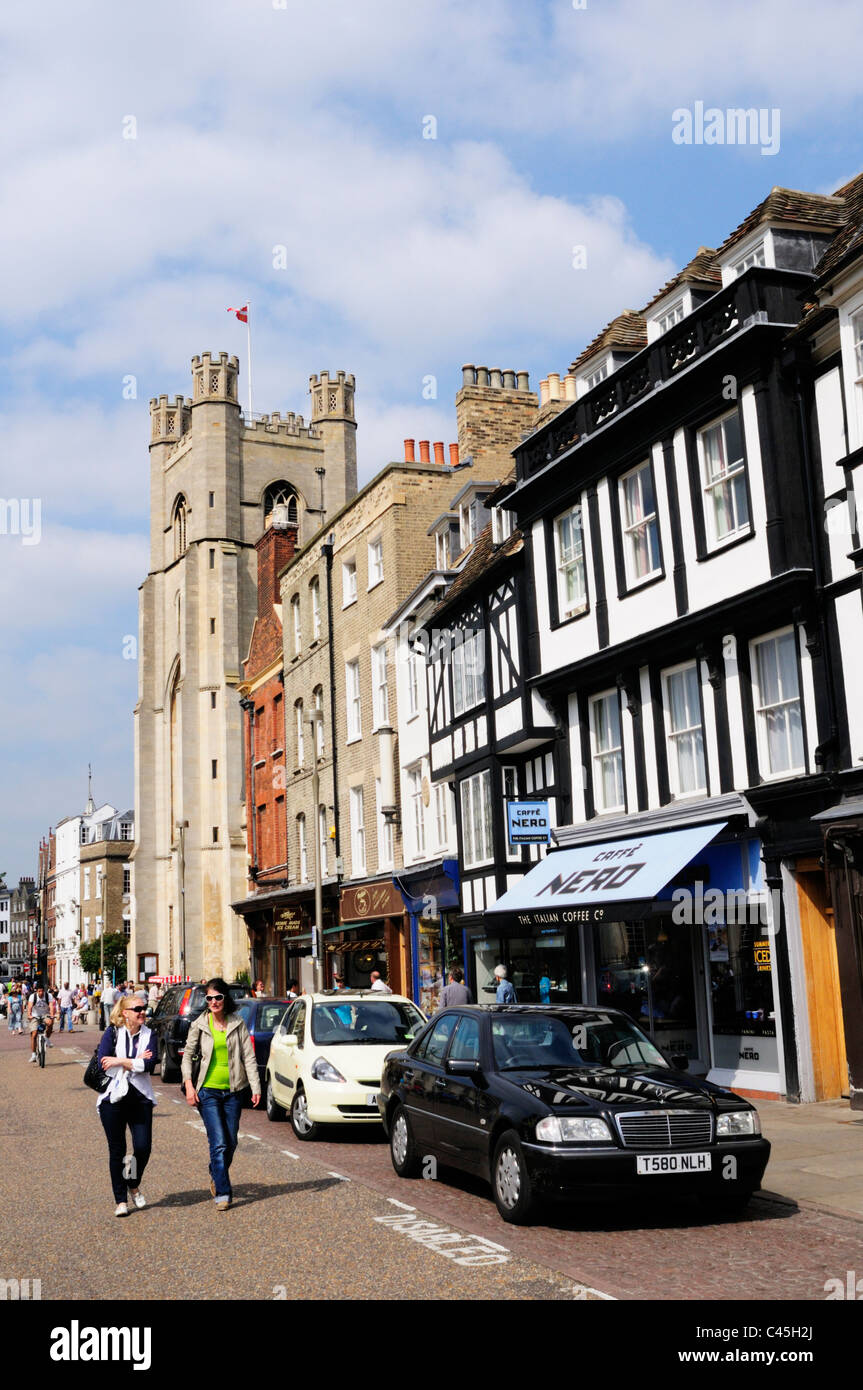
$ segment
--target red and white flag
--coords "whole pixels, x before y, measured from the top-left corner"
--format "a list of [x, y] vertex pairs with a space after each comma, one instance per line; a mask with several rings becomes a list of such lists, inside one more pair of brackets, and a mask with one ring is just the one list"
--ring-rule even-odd
[[248, 304], [240, 308], [228, 308], [226, 312], [234, 313], [239, 321], [243, 323], [248, 323]]

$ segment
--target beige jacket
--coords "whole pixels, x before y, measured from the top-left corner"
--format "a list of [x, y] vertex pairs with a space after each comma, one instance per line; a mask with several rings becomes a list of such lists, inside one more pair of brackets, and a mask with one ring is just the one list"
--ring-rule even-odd
[[[253, 1046], [246, 1024], [238, 1014], [228, 1015], [226, 1040], [227, 1046], [231, 1093], [251, 1086], [252, 1095], [260, 1094], [260, 1079]], [[197, 1088], [203, 1086], [212, 1057], [214, 1045], [209, 1025], [209, 1008], [205, 1010], [190, 1026], [183, 1057], [181, 1074], [183, 1083], [192, 1079], [195, 1060], [200, 1054], [201, 1061], [197, 1074]]]

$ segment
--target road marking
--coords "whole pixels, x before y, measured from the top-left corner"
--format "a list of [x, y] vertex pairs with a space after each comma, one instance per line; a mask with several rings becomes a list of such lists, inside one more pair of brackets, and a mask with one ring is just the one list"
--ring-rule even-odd
[[405, 1211], [414, 1212], [416, 1208], [405, 1204], [396, 1199], [388, 1198], [387, 1201], [391, 1204]]
[[179, 1105], [183, 1103], [181, 1100], [175, 1097], [170, 1098], [172, 1099], [173, 1103], [177, 1104]]
[[299, 1159], [300, 1155], [287, 1150], [280, 1151], [285, 1155], [293, 1159]]
[[572, 1296], [574, 1300], [585, 1301], [590, 1297], [598, 1300], [607, 1301], [618, 1301], [615, 1297], [584, 1284], [577, 1283], [572, 1286]]
[[350, 1179], [338, 1173], [333, 1171], [329, 1171], [328, 1175], [341, 1181], [347, 1182], [351, 1180]]
[[190, 1126], [203, 1133], [207, 1133], [205, 1127], [200, 1121], [194, 1121], [190, 1120], [185, 1123]]
[[406, 1236], [428, 1249], [461, 1266], [472, 1267], [487, 1266], [508, 1263], [511, 1257], [505, 1248], [481, 1236], [463, 1235], [445, 1226], [421, 1219], [414, 1209], [407, 1209], [410, 1214], [402, 1215], [397, 1213], [373, 1218], [374, 1222]]
[[260, 1136], [255, 1135], [247, 1132], [238, 1131], [238, 1139], [250, 1139], [255, 1141], [260, 1142]]

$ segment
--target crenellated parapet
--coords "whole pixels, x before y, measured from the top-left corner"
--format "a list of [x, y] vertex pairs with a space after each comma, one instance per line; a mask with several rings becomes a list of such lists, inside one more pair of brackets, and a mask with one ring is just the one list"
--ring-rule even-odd
[[318, 374], [312, 374], [309, 379], [309, 387], [312, 403], [311, 424], [331, 418], [340, 418], [355, 421], [354, 404], [355, 382], [354, 375], [339, 371], [332, 378], [326, 370]]
[[193, 406], [213, 402], [227, 402], [238, 404], [239, 359], [222, 350], [218, 355], [208, 352], [192, 358], [191, 364], [193, 379]]
[[191, 428], [191, 413], [192, 401], [180, 395], [175, 396], [172, 401], [166, 394], [150, 400], [150, 411], [151, 445], [168, 443], [177, 444]]
[[318, 439], [319, 435], [312, 425], [306, 426], [303, 415], [288, 411], [284, 416], [278, 410], [271, 413], [255, 416], [251, 420], [243, 416], [243, 426], [246, 434], [275, 434], [312, 440]]

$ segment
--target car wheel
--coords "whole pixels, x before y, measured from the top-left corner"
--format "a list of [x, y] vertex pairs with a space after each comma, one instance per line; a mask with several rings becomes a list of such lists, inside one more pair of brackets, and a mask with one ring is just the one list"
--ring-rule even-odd
[[272, 1081], [268, 1076], [266, 1086], [265, 1108], [268, 1120], [275, 1122], [285, 1121], [286, 1113], [286, 1109], [278, 1104], [275, 1099], [272, 1083]]
[[492, 1167], [492, 1185], [494, 1197], [498, 1210], [503, 1219], [514, 1224], [522, 1224], [527, 1221], [535, 1205], [534, 1192], [520, 1143], [514, 1130], [508, 1130], [501, 1136], [496, 1145]]
[[320, 1137], [321, 1126], [317, 1123], [312, 1121], [309, 1116], [306, 1096], [302, 1089], [298, 1089], [293, 1098], [290, 1109], [290, 1119], [293, 1132], [298, 1139], [305, 1141], [313, 1140]]
[[403, 1178], [413, 1178], [419, 1175], [421, 1160], [416, 1148], [405, 1107], [399, 1104], [392, 1118], [390, 1125], [390, 1151], [392, 1164], [397, 1174]]
[[167, 1083], [177, 1080], [180, 1074], [178, 1069], [169, 1061], [166, 1042], [162, 1040], [159, 1046], [160, 1069], [162, 1080]]
[[751, 1190], [740, 1193], [718, 1194], [709, 1193], [699, 1194], [699, 1199], [703, 1206], [717, 1215], [725, 1215], [730, 1216], [742, 1213], [747, 1207], [753, 1194]]

